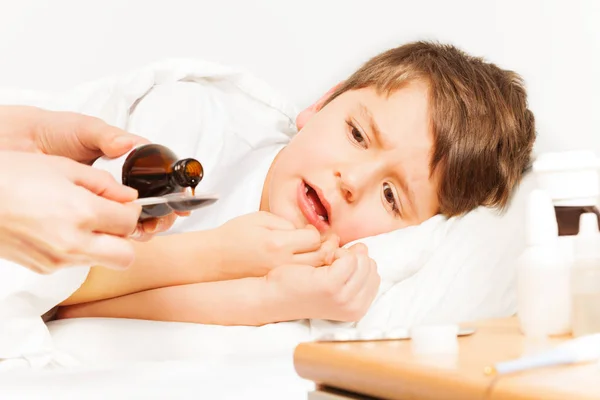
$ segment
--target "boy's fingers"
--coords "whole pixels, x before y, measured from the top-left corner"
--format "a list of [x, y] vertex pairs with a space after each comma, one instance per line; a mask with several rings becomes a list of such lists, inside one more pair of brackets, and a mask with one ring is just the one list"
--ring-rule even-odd
[[311, 252], [309, 253], [295, 254], [292, 258], [292, 263], [296, 265], [307, 265], [313, 267], [320, 267], [326, 264], [322, 261], [324, 257], [318, 252]]
[[349, 248], [349, 250], [354, 252], [358, 254], [368, 255], [368, 247], [362, 243], [356, 243]]
[[370, 306], [376, 297], [379, 290], [381, 280], [379, 275], [376, 272], [376, 266], [373, 261], [371, 267], [371, 272], [368, 277], [366, 283], [357, 295], [356, 298], [359, 304], [363, 304], [367, 306]]
[[353, 254], [350, 250], [346, 248], [340, 247], [335, 250], [334, 258], [335, 260], [340, 259], [351, 254]]
[[324, 257], [323, 261], [323, 265], [329, 265], [334, 262], [336, 252], [339, 247], [339, 240], [335, 239], [336, 240], [328, 240], [322, 245], [320, 250]]
[[322, 237], [322, 241], [325, 242], [330, 242], [335, 243], [335, 247], [339, 247], [340, 241], [340, 237], [335, 234], [327, 234]]
[[370, 261], [369, 257], [363, 256], [357, 256], [357, 267], [354, 273], [350, 277], [347, 281], [346, 285], [344, 289], [348, 294], [349, 297], [352, 297], [358, 294], [367, 284], [369, 278], [371, 274]]
[[329, 280], [334, 284], [341, 285], [345, 284], [352, 276], [358, 268], [356, 256], [350, 254], [346, 256], [338, 259], [333, 262], [331, 266], [327, 267], [320, 268], [319, 271], [322, 271], [328, 275], [327, 278]]
[[319, 249], [315, 251], [311, 252], [296, 254], [293, 257], [293, 264], [308, 265], [315, 267], [319, 267], [329, 265], [333, 262], [337, 245], [335, 241], [328, 241], [323, 243]]
[[311, 229], [295, 229], [293, 230], [289, 230], [278, 232], [277, 234], [284, 246], [294, 254], [318, 251], [321, 247], [321, 238], [318, 231]]
[[251, 218], [253, 218], [256, 223], [261, 225], [269, 229], [274, 230], [292, 230], [296, 228], [293, 223], [285, 219], [279, 217], [267, 212], [259, 212], [253, 214]]

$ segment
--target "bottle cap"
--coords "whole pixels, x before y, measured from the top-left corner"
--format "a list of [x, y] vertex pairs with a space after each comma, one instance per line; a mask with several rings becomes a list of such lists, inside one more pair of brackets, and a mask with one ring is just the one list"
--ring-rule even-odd
[[457, 339], [459, 330], [457, 325], [452, 324], [446, 325], [422, 325], [411, 328], [410, 335], [413, 352], [420, 354], [452, 354], [458, 352], [458, 341]]
[[550, 244], [558, 239], [558, 226], [554, 206], [550, 197], [545, 191], [538, 189], [533, 189], [529, 195], [527, 203], [526, 226], [526, 234], [528, 245], [531, 246]]

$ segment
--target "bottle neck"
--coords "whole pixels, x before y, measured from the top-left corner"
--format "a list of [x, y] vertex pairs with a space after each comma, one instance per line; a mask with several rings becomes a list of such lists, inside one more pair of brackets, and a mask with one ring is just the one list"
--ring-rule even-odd
[[185, 159], [179, 160], [173, 164], [173, 171], [172, 178], [179, 186], [195, 188], [203, 178], [203, 168], [199, 161], [192, 158], [187, 158]]

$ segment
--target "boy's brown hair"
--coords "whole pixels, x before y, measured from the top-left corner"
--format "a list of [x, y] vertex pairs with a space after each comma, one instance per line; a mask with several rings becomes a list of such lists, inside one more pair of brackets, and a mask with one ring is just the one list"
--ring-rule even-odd
[[430, 164], [431, 175], [437, 171], [440, 184], [438, 195], [441, 213], [447, 216], [461, 215], [481, 205], [504, 208], [530, 162], [530, 157], [535, 139], [535, 123], [533, 113], [528, 109], [526, 92], [521, 77], [515, 72], [504, 70], [479, 58], [470, 56], [453, 46], [426, 42], [414, 42], [387, 51], [370, 60], [338, 87], [327, 102], [350, 90], [374, 86], [378, 92], [389, 94], [411, 81], [421, 79], [428, 83], [432, 132], [434, 139], [433, 152]]

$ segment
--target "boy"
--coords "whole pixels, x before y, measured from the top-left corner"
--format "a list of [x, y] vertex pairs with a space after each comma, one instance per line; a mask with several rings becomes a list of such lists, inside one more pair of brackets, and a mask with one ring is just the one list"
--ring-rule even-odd
[[[479, 206], [504, 207], [528, 164], [535, 136], [534, 117], [527, 107], [526, 94], [519, 76], [467, 55], [452, 46], [418, 42], [392, 49], [370, 60], [353, 75], [297, 117], [299, 132], [285, 147], [276, 149], [263, 175], [254, 214], [243, 215], [213, 229], [158, 238], [137, 246], [137, 262], [129, 271], [117, 272], [94, 268], [84, 286], [63, 304], [59, 317], [106, 316], [222, 324], [259, 325], [274, 322], [308, 318], [356, 321], [365, 314], [377, 293], [380, 278], [365, 246], [356, 245], [348, 249], [338, 248], [358, 239], [418, 224], [439, 213], [448, 216], [464, 214]], [[190, 217], [206, 218], [201, 212]], [[202, 269], [194, 264], [202, 260]]]

